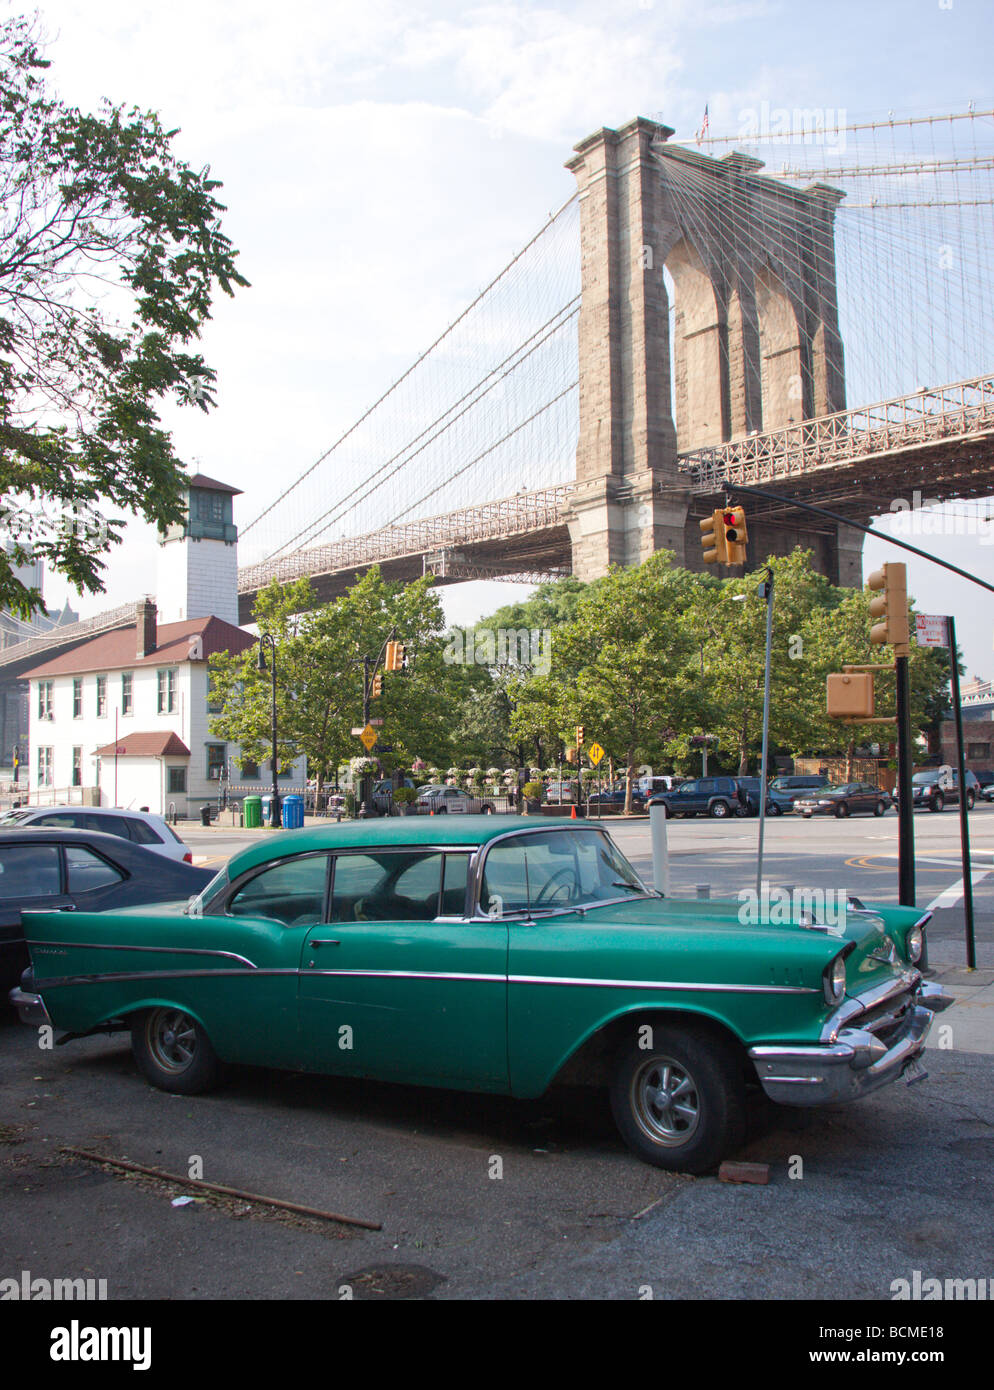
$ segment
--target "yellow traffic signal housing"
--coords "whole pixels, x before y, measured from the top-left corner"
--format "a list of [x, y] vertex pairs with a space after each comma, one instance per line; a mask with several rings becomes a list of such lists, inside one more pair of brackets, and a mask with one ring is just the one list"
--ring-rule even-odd
[[704, 562], [708, 564], [728, 562], [725, 544], [725, 533], [723, 525], [723, 509], [718, 509], [713, 512], [711, 517], [700, 521], [701, 539], [704, 552], [703, 556]]
[[827, 675], [827, 713], [830, 718], [853, 719], [871, 719], [874, 714], [874, 686], [872, 673], [835, 673]]
[[871, 590], [877, 591], [877, 596], [870, 600], [869, 609], [871, 617], [882, 620], [874, 624], [870, 632], [870, 642], [874, 644], [890, 644], [894, 646], [896, 655], [909, 655], [909, 631], [906, 564], [889, 562], [869, 576], [867, 584]]
[[376, 699], [382, 697], [383, 687], [383, 678], [382, 674], [378, 674], [373, 677], [371, 692], [371, 698]]
[[405, 645], [396, 641], [389, 641], [386, 646], [384, 664], [384, 669], [389, 672], [403, 670], [407, 664], [407, 649]]
[[747, 563], [747, 533], [745, 512], [742, 506], [724, 509], [720, 512], [725, 549], [726, 563], [730, 565]]
[[565, 751], [565, 755], [567, 763], [574, 764], [577, 762], [577, 749], [573, 747], [567, 747]]
[[584, 726], [576, 726], [576, 744], [578, 748], [583, 746], [584, 742], [584, 732], [585, 734]]

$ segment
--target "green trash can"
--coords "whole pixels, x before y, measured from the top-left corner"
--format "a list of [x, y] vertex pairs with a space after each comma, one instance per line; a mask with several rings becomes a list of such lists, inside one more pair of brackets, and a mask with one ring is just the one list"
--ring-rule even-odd
[[245, 796], [243, 803], [244, 828], [257, 828], [262, 826], [262, 805], [261, 796]]

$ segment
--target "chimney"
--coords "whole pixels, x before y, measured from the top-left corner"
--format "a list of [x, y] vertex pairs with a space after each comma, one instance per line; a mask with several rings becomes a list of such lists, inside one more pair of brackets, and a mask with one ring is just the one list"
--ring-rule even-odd
[[137, 646], [137, 657], [142, 658], [155, 652], [157, 643], [157, 610], [155, 604], [150, 597], [145, 597], [137, 604], [136, 611]]

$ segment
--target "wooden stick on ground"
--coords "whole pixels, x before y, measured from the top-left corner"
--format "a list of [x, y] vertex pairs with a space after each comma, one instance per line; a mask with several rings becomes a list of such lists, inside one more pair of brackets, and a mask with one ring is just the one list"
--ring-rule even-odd
[[327, 1220], [377, 1231], [382, 1229], [383, 1224], [329, 1212], [280, 1199], [260, 1195], [235, 1188], [166, 1172], [149, 1166], [110, 1157], [69, 1146], [61, 1146], [59, 1151], [68, 1155], [152, 1177], [157, 1179], [277, 1208], [319, 1219]]

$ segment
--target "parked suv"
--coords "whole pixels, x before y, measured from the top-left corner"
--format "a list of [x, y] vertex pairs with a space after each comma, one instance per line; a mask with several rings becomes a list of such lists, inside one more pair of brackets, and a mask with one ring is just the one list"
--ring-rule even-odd
[[[761, 781], [759, 777], [740, 777], [735, 779], [745, 798], [746, 814], [751, 815], [759, 815], [759, 801]], [[778, 816], [784, 813], [785, 806], [777, 801], [769, 788], [767, 788], [766, 809], [766, 814], [770, 816]]]
[[44, 827], [98, 831], [132, 841], [168, 858], [192, 864], [192, 853], [162, 817], [152, 813], [105, 807], [56, 807], [22, 808], [9, 812], [0, 821], [4, 828]]
[[769, 786], [769, 792], [772, 799], [781, 811], [788, 813], [792, 811], [797, 800], [803, 798], [807, 799], [808, 795], [829, 784], [829, 778], [823, 774], [813, 774], [809, 775], [785, 775], [773, 779]]
[[745, 789], [740, 791], [737, 779], [729, 777], [709, 777], [686, 781], [671, 791], [655, 795], [649, 799], [649, 805], [660, 804], [665, 807], [667, 816], [692, 816], [703, 814], [716, 818], [747, 814], [748, 807]]
[[[912, 803], [914, 808], [926, 807], [933, 812], [941, 811], [946, 804], [959, 805], [959, 787], [958, 770], [944, 767], [920, 771], [912, 775]], [[966, 804], [968, 809], [972, 809], [979, 791], [979, 784], [974, 772], [966, 770]]]
[[[372, 792], [372, 807], [376, 814], [383, 816], [391, 814], [394, 803], [393, 794], [395, 789], [391, 778], [378, 781], [374, 786]], [[404, 778], [401, 785], [415, 790], [415, 784], [411, 778]]]

